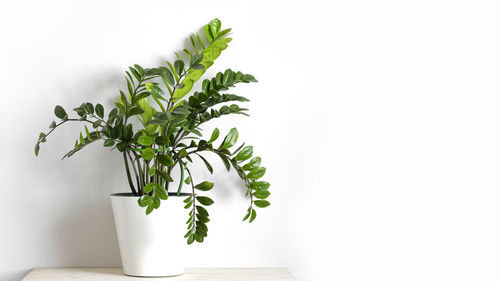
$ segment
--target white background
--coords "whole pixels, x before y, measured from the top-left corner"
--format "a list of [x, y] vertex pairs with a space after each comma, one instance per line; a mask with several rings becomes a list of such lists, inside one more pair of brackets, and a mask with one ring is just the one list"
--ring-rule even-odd
[[216, 17], [233, 30], [233, 41], [207, 75], [229, 68], [254, 74], [261, 83], [241, 86], [232, 92], [250, 97], [251, 118], [225, 117], [212, 124], [225, 132], [237, 125], [241, 139], [253, 145], [268, 170], [266, 177], [272, 184], [271, 207], [261, 210], [254, 224], [240, 223], [247, 206], [237, 176], [225, 172], [219, 159], [212, 158], [219, 173], [213, 177], [200, 168], [194, 177], [216, 182], [207, 242], [190, 248], [186, 266], [288, 267], [299, 281], [342, 280], [500, 280], [499, 174], [500, 166], [500, 70], [499, 7], [495, 1], [203, 1], [32, 1], [3, 1], [0, 5], [1, 176], [0, 196], [0, 280], [19, 281], [32, 267], [83, 266], [119, 266], [120, 261], [108, 193], [127, 190], [121, 156], [97, 144], [63, 162], [59, 159], [72, 146], [81, 129], [78, 125], [61, 128], [42, 146], [39, 158], [34, 158], [33, 147], [39, 132], [51, 124], [55, 103], [70, 109], [84, 101], [104, 103], [108, 110], [124, 84], [123, 71], [135, 62], [147, 67], [160, 64], [186, 45], [185, 37]]

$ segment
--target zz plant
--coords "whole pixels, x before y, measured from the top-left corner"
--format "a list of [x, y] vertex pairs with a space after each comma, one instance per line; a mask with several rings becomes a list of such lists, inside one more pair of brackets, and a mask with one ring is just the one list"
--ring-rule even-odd
[[[249, 101], [244, 97], [224, 92], [240, 83], [258, 82], [252, 75], [229, 69], [218, 73], [212, 78], [202, 80], [201, 91], [196, 91], [190, 95], [194, 85], [227, 47], [231, 40], [228, 36], [231, 28], [221, 30], [221, 22], [215, 18], [205, 28], [205, 39], [197, 33], [189, 37], [193, 49], [184, 49], [182, 56], [175, 52], [177, 59], [173, 64], [167, 61], [165, 66], [154, 68], [144, 68], [136, 64], [126, 72], [126, 90], [121, 92], [115, 106], [106, 114], [102, 104], [84, 103], [73, 109], [77, 116], [70, 118], [64, 108], [58, 105], [54, 109], [55, 116], [60, 120], [51, 122], [48, 133], [40, 133], [34, 152], [38, 155], [40, 146], [55, 129], [68, 122], [79, 122], [84, 124], [83, 130], [76, 141], [73, 149], [66, 153], [63, 158], [70, 157], [91, 143], [102, 140], [105, 147], [115, 148], [122, 154], [128, 183], [132, 194], [138, 197], [138, 205], [145, 208], [145, 213], [149, 214], [160, 207], [162, 201], [167, 200], [169, 196], [180, 196], [183, 188], [189, 188], [189, 195], [184, 201], [186, 209], [190, 209], [187, 225], [188, 231], [185, 236], [188, 243], [203, 242], [208, 230], [209, 214], [205, 206], [211, 206], [215, 202], [207, 196], [201, 196], [196, 193], [212, 190], [214, 184], [208, 181], [195, 182], [190, 169], [192, 162], [198, 159], [202, 161], [210, 173], [214, 173], [212, 165], [202, 154], [208, 152], [215, 153], [222, 161], [228, 172], [232, 167], [243, 181], [250, 204], [243, 219], [252, 222], [256, 217], [256, 207], [265, 208], [271, 204], [265, 199], [270, 195], [268, 182], [260, 180], [266, 172], [266, 168], [261, 166], [261, 157], [253, 157], [253, 147], [242, 144], [232, 151], [238, 141], [238, 132], [236, 128], [231, 129], [219, 145], [214, 144], [219, 138], [220, 130], [215, 128], [208, 139], [203, 138], [201, 125], [213, 119], [232, 114], [240, 114], [248, 116], [247, 109], [235, 104], [218, 106], [224, 103]], [[172, 169], [180, 169], [179, 185], [174, 187], [171, 175]]]

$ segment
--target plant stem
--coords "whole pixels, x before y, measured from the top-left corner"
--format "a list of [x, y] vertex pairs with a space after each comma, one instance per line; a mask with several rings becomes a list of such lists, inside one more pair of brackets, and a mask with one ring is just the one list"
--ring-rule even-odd
[[137, 196], [138, 195], [135, 189], [131, 178], [130, 171], [128, 163], [128, 160], [125, 152], [123, 152], [123, 156], [125, 163], [127, 177], [129, 184], [130, 187], [132, 191], [133, 195]]

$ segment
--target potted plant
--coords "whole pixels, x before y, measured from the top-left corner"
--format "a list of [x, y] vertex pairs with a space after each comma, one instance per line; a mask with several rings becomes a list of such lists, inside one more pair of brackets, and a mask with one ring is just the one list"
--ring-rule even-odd
[[[219, 138], [220, 132], [216, 127], [207, 138], [203, 137], [201, 126], [210, 120], [232, 114], [246, 115], [247, 110], [236, 104], [225, 105], [234, 102], [247, 102], [248, 98], [224, 92], [240, 83], [258, 82], [253, 76], [228, 69], [212, 78], [203, 80], [200, 91], [192, 91], [194, 85], [219, 56], [231, 40], [228, 36], [231, 29], [221, 29], [221, 22], [215, 18], [205, 28], [205, 39], [199, 33], [189, 37], [193, 49], [184, 49], [182, 54], [175, 53], [177, 61], [154, 68], [144, 68], [136, 64], [126, 72], [126, 89], [121, 91], [115, 106], [107, 114], [101, 104], [84, 103], [73, 109], [77, 117], [70, 117], [62, 106], [56, 106], [54, 112], [59, 120], [51, 122], [48, 133], [40, 133], [34, 152], [38, 155], [40, 146], [55, 129], [66, 123], [77, 122], [85, 124], [73, 148], [63, 158], [70, 157], [90, 144], [102, 140], [105, 147], [112, 148], [122, 154], [130, 192], [110, 194], [125, 275], [137, 276], [169, 276], [183, 273], [182, 263], [178, 258], [182, 239], [187, 239], [187, 243], [202, 242], [207, 237], [209, 214], [206, 208], [215, 202], [203, 193], [212, 189], [214, 184], [208, 181], [202, 181], [193, 178], [190, 168], [194, 161], [202, 161], [209, 172], [213, 173], [212, 164], [201, 154], [210, 152], [218, 155], [228, 172], [233, 168], [242, 180], [250, 204], [242, 220], [252, 222], [256, 217], [256, 207], [263, 208], [268, 206], [269, 182], [260, 180], [267, 170], [261, 166], [261, 157], [253, 157], [253, 148], [243, 143], [235, 149], [238, 138], [238, 131], [232, 127], [224, 138]], [[173, 186], [172, 169], [180, 169], [178, 185]], [[183, 229], [182, 225], [187, 223], [187, 234]], [[186, 220], [183, 212], [188, 212]]]

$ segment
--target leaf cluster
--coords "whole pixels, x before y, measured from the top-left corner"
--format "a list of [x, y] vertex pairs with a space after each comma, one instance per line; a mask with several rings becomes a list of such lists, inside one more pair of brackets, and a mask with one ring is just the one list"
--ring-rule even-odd
[[[192, 91], [195, 84], [214, 63], [231, 40], [229, 36], [231, 29], [222, 29], [219, 19], [213, 19], [205, 28], [204, 37], [197, 33], [189, 37], [192, 48], [183, 50], [181, 54], [175, 53], [176, 59], [158, 67], [146, 68], [136, 64], [128, 68], [125, 74], [126, 89], [120, 90], [113, 109], [106, 113], [103, 105], [86, 102], [75, 108], [71, 117], [62, 106], [58, 105], [53, 109], [57, 121], [52, 121], [47, 132], [41, 132], [35, 146], [35, 154], [38, 155], [40, 146], [55, 129], [68, 122], [75, 122], [83, 124], [82, 130], [77, 137], [73, 148], [64, 155], [63, 159], [72, 156], [91, 143], [103, 140], [103, 145], [122, 154], [128, 183], [133, 194], [138, 197], [138, 206], [145, 208], [145, 213], [149, 214], [160, 207], [163, 201], [168, 200], [170, 191], [179, 197], [183, 188], [190, 188], [189, 196], [184, 201], [186, 209], [190, 209], [187, 225], [188, 231], [185, 237], [188, 243], [201, 242], [207, 237], [209, 217], [207, 207], [215, 202], [206, 195], [201, 196], [196, 192], [207, 192], [213, 188], [213, 183], [204, 180], [195, 185], [189, 167], [198, 159], [202, 161], [211, 174], [214, 170], [212, 164], [202, 154], [212, 153], [218, 156], [227, 170], [234, 169], [242, 180], [250, 205], [243, 220], [254, 221], [256, 217], [256, 207], [263, 208], [269, 206], [269, 183], [261, 180], [267, 169], [261, 166], [261, 158], [253, 155], [253, 147], [243, 144], [234, 149], [238, 139], [238, 130], [234, 128], [215, 146], [221, 132], [217, 128], [212, 131], [209, 139], [203, 139], [202, 125], [213, 119], [232, 114], [248, 116], [248, 109], [240, 107], [240, 103], [249, 101], [246, 97], [227, 92], [238, 84], [257, 82], [254, 76], [230, 69], [218, 73], [213, 77], [202, 80], [200, 91]], [[174, 168], [180, 171], [179, 185], [175, 188], [170, 185], [174, 181], [171, 175]]]

